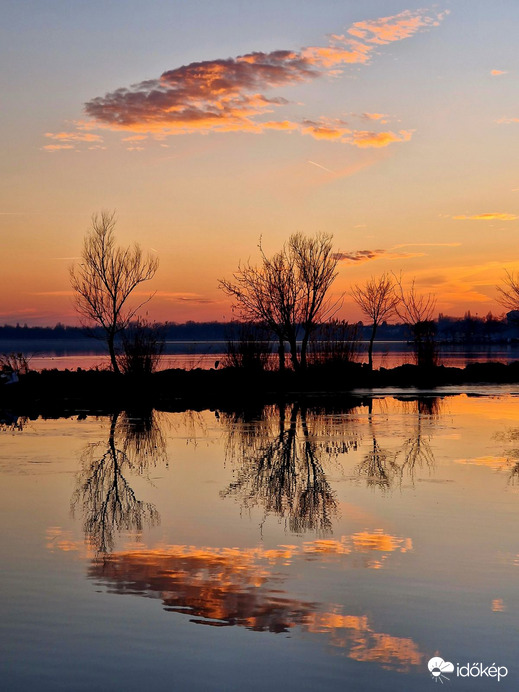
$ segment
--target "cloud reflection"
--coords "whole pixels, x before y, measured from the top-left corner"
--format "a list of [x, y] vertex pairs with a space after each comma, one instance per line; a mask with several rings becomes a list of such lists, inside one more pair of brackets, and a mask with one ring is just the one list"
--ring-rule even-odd
[[[167, 612], [189, 615], [192, 623], [216, 627], [237, 626], [259, 632], [284, 633], [294, 630], [324, 636], [333, 648], [355, 660], [375, 662], [386, 668], [402, 672], [421, 663], [423, 656], [413, 639], [398, 637], [375, 630], [368, 616], [348, 613], [335, 604], [311, 602], [291, 595], [284, 587], [288, 567], [298, 571], [307, 560], [335, 560], [340, 566], [355, 553], [382, 552], [387, 556], [397, 552], [404, 553], [413, 547], [409, 540], [389, 535], [380, 530], [372, 533], [364, 532], [344, 537], [337, 541], [316, 541], [304, 543], [302, 547], [286, 545], [270, 550], [260, 547], [247, 549], [198, 547], [181, 545], [150, 549], [141, 548], [118, 552], [91, 561], [88, 576], [107, 588], [109, 593], [126, 594], [160, 599]], [[373, 562], [365, 567], [378, 568], [377, 562]]]

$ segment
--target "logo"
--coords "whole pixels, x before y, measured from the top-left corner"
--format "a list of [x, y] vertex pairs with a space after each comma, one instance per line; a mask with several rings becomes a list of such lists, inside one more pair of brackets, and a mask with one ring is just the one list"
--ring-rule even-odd
[[[474, 678], [497, 678], [498, 683], [503, 678], [507, 676], [509, 672], [507, 666], [498, 666], [494, 663], [485, 666], [482, 662], [474, 663], [467, 662], [467, 665], [456, 663], [456, 677], [460, 677], [465, 678], [469, 677]], [[446, 661], [440, 657], [436, 656], [429, 660], [427, 666], [433, 680], [443, 684], [444, 680], [449, 681], [451, 680], [445, 673], [454, 673], [455, 667], [453, 663]]]
[[428, 668], [434, 681], [436, 682], [440, 681], [443, 685], [443, 680], [450, 680], [444, 673], [450, 673], [454, 672], [454, 667], [453, 663], [444, 661], [441, 657], [434, 657], [429, 660], [428, 664]]

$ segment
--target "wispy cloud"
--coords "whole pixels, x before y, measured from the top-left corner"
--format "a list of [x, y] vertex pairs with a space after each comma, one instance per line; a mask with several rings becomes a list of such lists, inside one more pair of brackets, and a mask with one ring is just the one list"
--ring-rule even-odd
[[53, 144], [51, 145], [46, 145], [42, 147], [45, 150], [49, 152], [53, 152], [61, 150], [71, 150], [76, 148], [75, 145], [69, 144]]
[[519, 123], [519, 117], [503, 117], [495, 121], [499, 124], [506, 124]]
[[52, 296], [56, 297], [69, 296], [73, 296], [74, 292], [71, 290], [59, 290], [55, 291], [31, 292], [27, 292], [26, 295], [39, 296]]
[[134, 135], [123, 138], [122, 141], [125, 142], [143, 141], [148, 138], [148, 135]]
[[514, 214], [501, 212], [490, 212], [486, 213], [483, 213], [471, 215], [458, 215], [450, 217], [455, 220], [477, 220], [490, 221], [494, 220], [505, 221], [510, 221], [515, 220], [519, 218], [519, 216]]
[[499, 76], [509, 73], [506, 71], [496, 69], [492, 69], [490, 74], [493, 76]]
[[412, 131], [401, 130], [397, 133], [392, 132], [356, 131], [353, 134], [353, 143], [358, 147], [364, 148], [369, 147], [384, 147], [395, 142], [406, 142], [410, 140], [412, 136]]
[[79, 143], [95, 144], [88, 149], [103, 148], [99, 145], [104, 139], [99, 135], [88, 132], [77, 131], [71, 132], [62, 131], [57, 133], [46, 132], [44, 136], [54, 141], [55, 143], [43, 146], [43, 150], [50, 152], [53, 152], [61, 150], [69, 150], [76, 149], [76, 145]]
[[411, 243], [399, 244], [387, 249], [368, 249], [345, 252], [339, 252], [334, 254], [335, 258], [340, 261], [345, 261], [351, 264], [358, 264], [383, 258], [387, 260], [408, 259], [426, 256], [425, 252], [400, 252], [401, 248], [414, 247], [456, 247], [462, 244], [458, 242], [450, 243]]
[[[237, 57], [196, 62], [166, 71], [159, 77], [121, 88], [92, 99], [85, 104], [85, 112], [92, 119], [85, 129], [96, 127], [135, 132], [158, 137], [199, 132], [244, 132], [261, 133], [269, 130], [294, 131], [320, 139], [343, 142], [359, 147], [383, 147], [396, 142], [407, 142], [413, 131], [406, 130], [380, 132], [355, 128], [339, 120], [321, 121], [302, 120], [297, 122], [269, 117], [289, 103], [284, 96], [270, 96], [266, 92], [311, 81], [324, 76], [337, 77], [346, 65], [369, 63], [384, 45], [405, 39], [439, 24], [447, 13], [420, 9], [374, 20], [357, 22], [340, 35], [331, 35], [327, 46], [312, 46], [296, 50], [282, 50], [248, 53]], [[377, 124], [387, 116], [378, 113], [364, 113], [362, 118]]]
[[366, 120], [372, 121], [373, 120], [378, 121], [388, 117], [386, 114], [378, 113], [363, 112], [361, 117]]
[[395, 245], [392, 249], [396, 249], [406, 247], [458, 247], [463, 244], [460, 242], [450, 242], [448, 243], [407, 243]]
[[44, 135], [53, 140], [57, 140], [63, 142], [102, 142], [102, 137], [96, 134], [85, 132], [65, 132], [51, 133], [49, 132]]
[[335, 258], [340, 261], [345, 261], [351, 264], [358, 264], [379, 259], [381, 257], [388, 260], [405, 259], [409, 259], [417, 257], [421, 257], [425, 255], [425, 253], [419, 252], [395, 252], [391, 250], [379, 249], [373, 250], [360, 250], [349, 252], [339, 252], [334, 254]]
[[207, 304], [214, 303], [215, 301], [197, 293], [187, 292], [171, 292], [158, 291], [154, 295], [160, 298], [163, 298], [169, 301], [174, 302], [184, 303], [186, 302], [200, 304]]
[[386, 253], [384, 249], [376, 249], [374, 250], [359, 250], [347, 252], [338, 252], [334, 254], [334, 259], [351, 263], [361, 263], [376, 259]]
[[333, 173], [333, 171], [326, 167], [322, 165], [311, 160], [307, 160], [307, 164], [308, 163], [321, 169], [329, 173]]

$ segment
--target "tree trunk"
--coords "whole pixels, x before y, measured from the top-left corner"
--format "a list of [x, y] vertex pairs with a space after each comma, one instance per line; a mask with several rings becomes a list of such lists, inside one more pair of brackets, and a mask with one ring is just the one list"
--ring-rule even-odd
[[302, 340], [300, 357], [300, 361], [301, 369], [306, 369], [307, 365], [307, 349], [309, 337], [309, 333], [305, 333]]
[[289, 339], [291, 358], [294, 371], [298, 372], [300, 368], [300, 364], [298, 359], [297, 350], [297, 343], [295, 338]]
[[279, 359], [279, 369], [282, 373], [285, 369], [285, 354], [284, 341], [282, 337], [279, 337], [278, 355]]
[[112, 369], [115, 374], [120, 374], [120, 370], [117, 361], [114, 344], [115, 334], [108, 333], [107, 337], [107, 341]]
[[370, 340], [368, 348], [368, 366], [370, 371], [374, 370], [373, 369], [373, 356], [372, 358], [373, 350], [373, 346], [378, 325], [374, 322], [373, 326]]

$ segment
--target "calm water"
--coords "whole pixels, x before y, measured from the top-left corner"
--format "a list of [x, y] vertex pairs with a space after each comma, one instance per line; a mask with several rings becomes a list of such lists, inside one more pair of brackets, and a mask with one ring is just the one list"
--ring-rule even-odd
[[[48, 369], [104, 368], [110, 366], [104, 343], [94, 340], [72, 340], [36, 341], [22, 340], [14, 342], [3, 340], [0, 344], [0, 353], [18, 351], [25, 353], [30, 359], [30, 367], [37, 370]], [[196, 368], [214, 368], [216, 362], [223, 364], [226, 342], [222, 341], [209, 342], [195, 341], [167, 341], [160, 368], [181, 368], [189, 370]], [[464, 367], [467, 363], [493, 361], [508, 363], [519, 360], [519, 344], [514, 344], [487, 345], [478, 345], [468, 349], [466, 346], [442, 346], [440, 350], [440, 362], [447, 366]], [[411, 346], [403, 342], [377, 341], [374, 346], [374, 367], [390, 368], [406, 363], [414, 362]], [[367, 341], [358, 356], [359, 362], [367, 362]]]
[[0, 688], [7, 691], [146, 690], [353, 690], [416, 691], [436, 689], [426, 663], [436, 655], [457, 665], [507, 666], [506, 678], [463, 678], [447, 673], [451, 690], [518, 689], [517, 626], [519, 611], [519, 394], [496, 388], [483, 390], [483, 396], [357, 399], [350, 409], [289, 405], [236, 413], [208, 411], [179, 414], [123, 412], [112, 416], [24, 421], [11, 412], [2, 412], [0, 459], [1, 567], [2, 594]]

